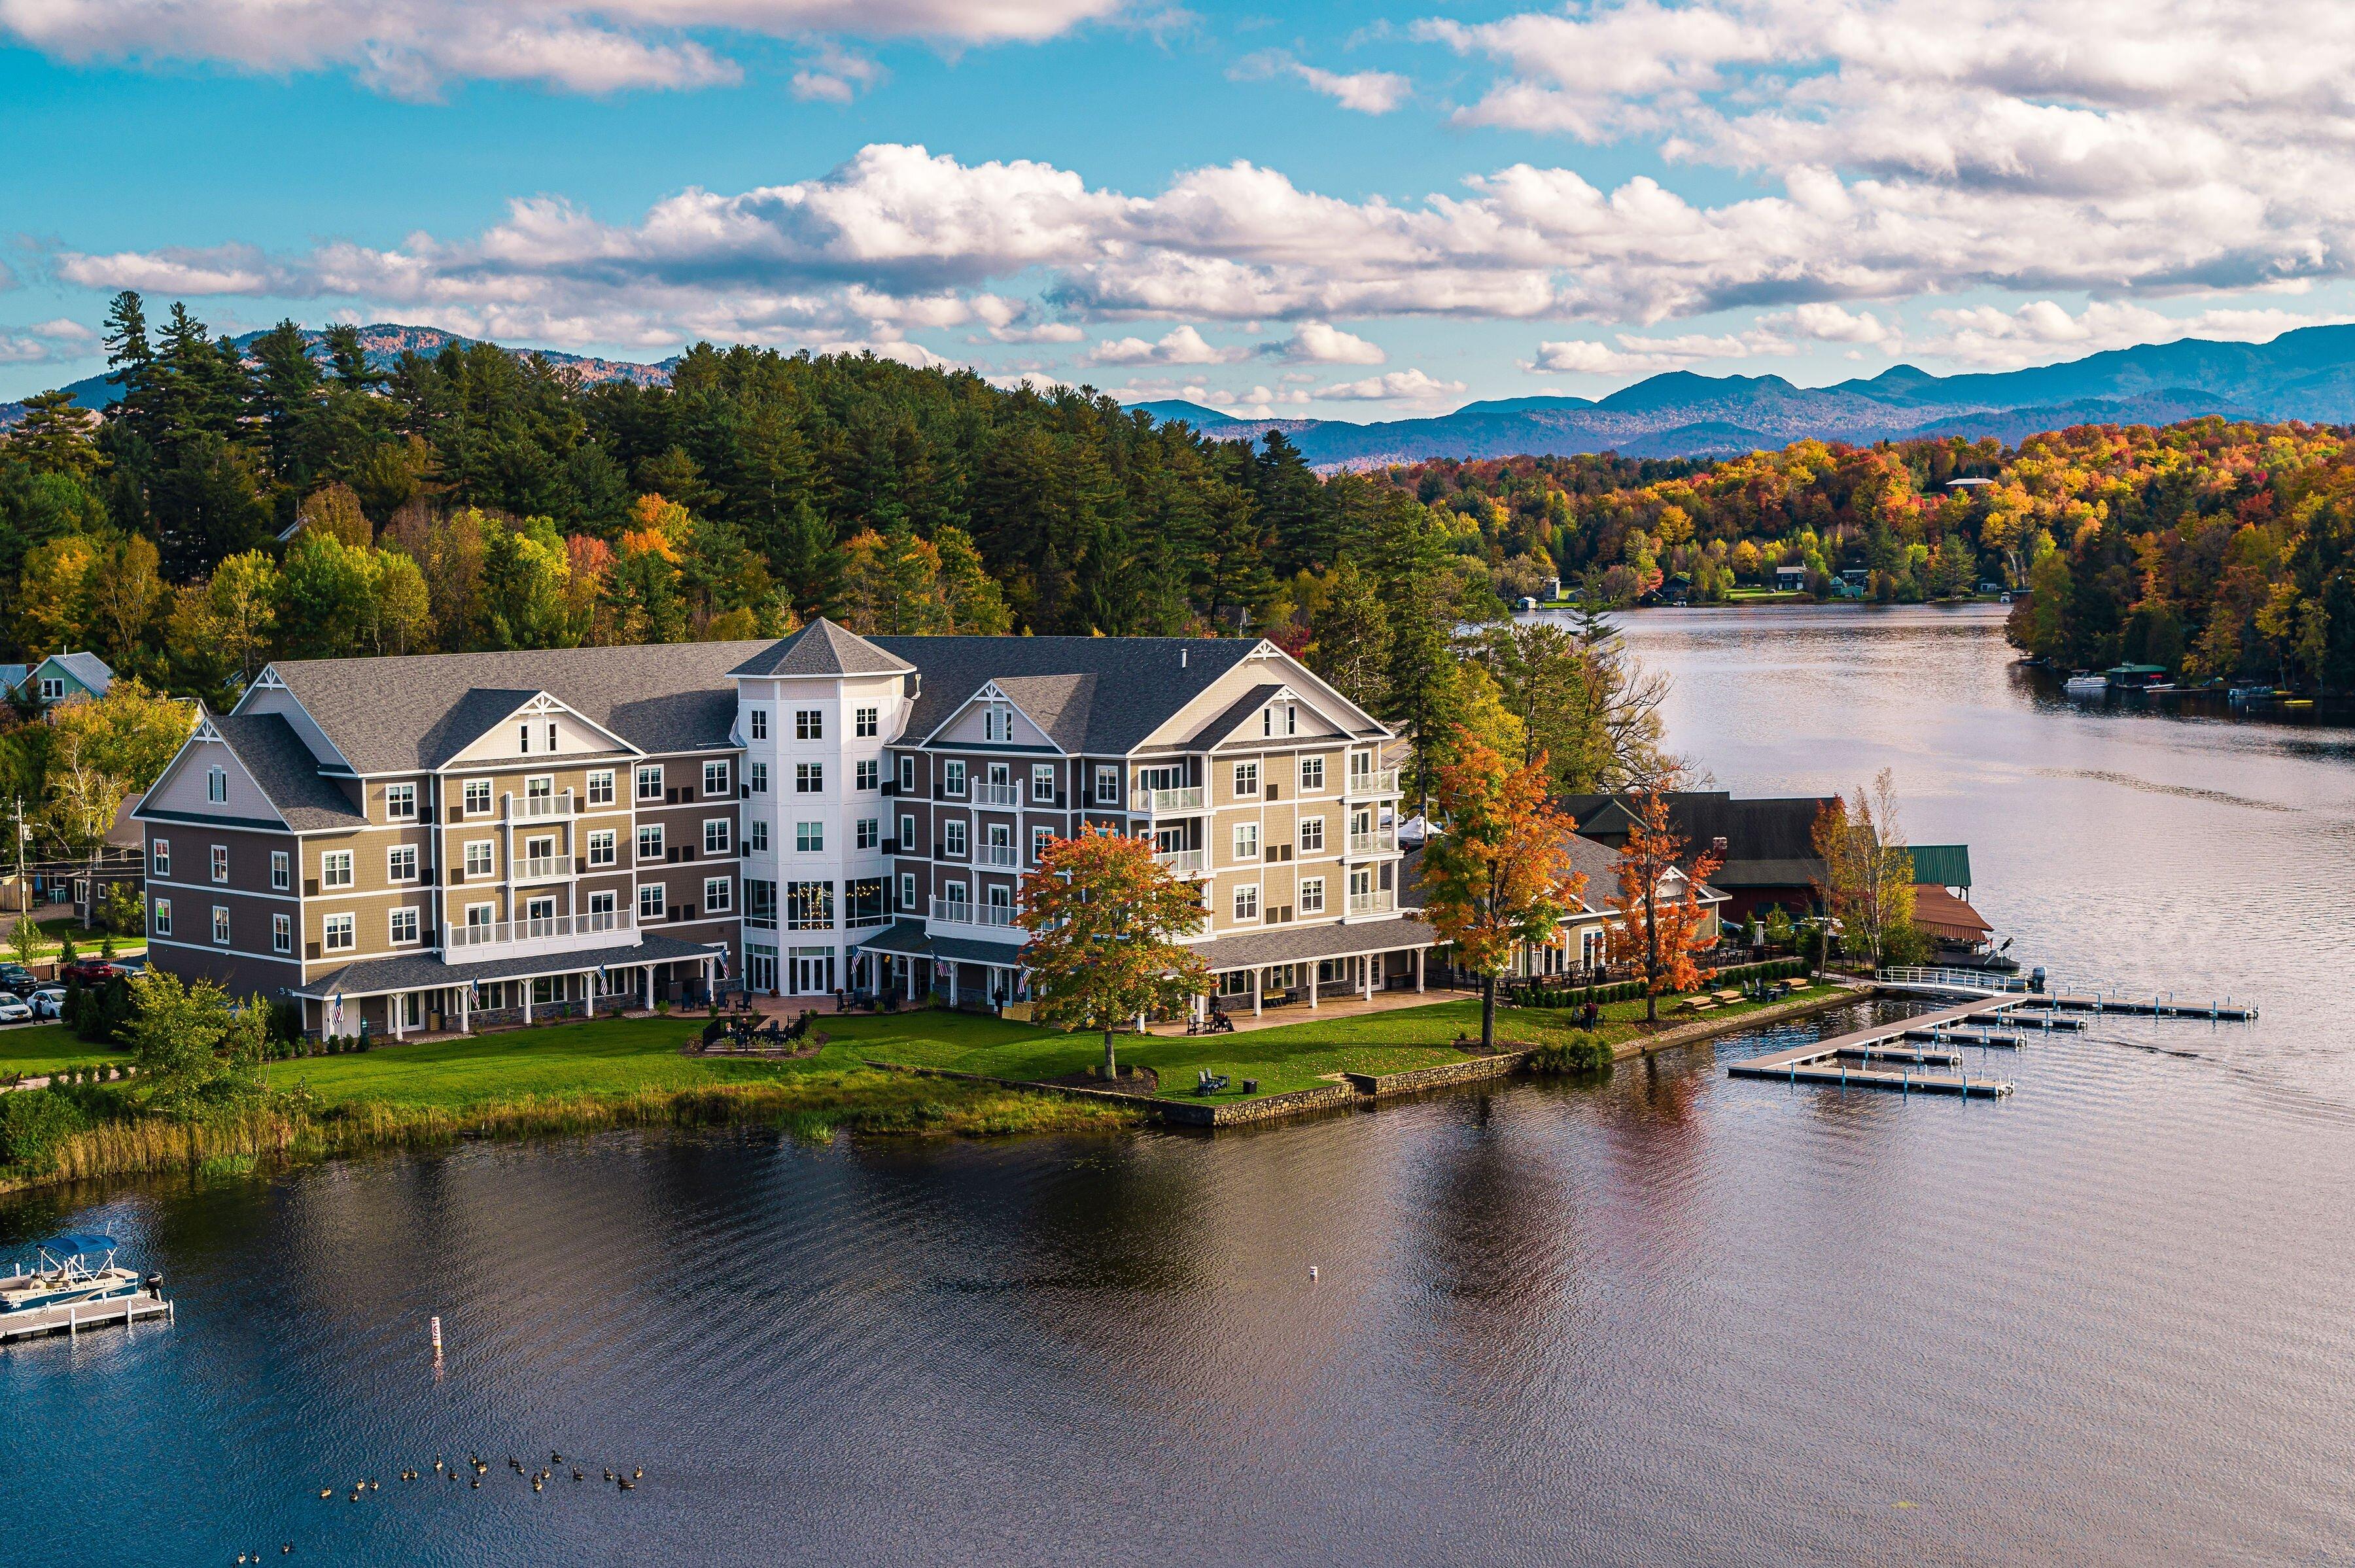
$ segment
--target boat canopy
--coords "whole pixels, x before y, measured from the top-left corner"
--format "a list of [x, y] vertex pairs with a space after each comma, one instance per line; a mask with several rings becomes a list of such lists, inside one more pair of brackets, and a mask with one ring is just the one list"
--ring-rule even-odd
[[111, 1237], [95, 1233], [63, 1233], [37, 1243], [38, 1249], [59, 1258], [109, 1253], [117, 1250], [117, 1244]]

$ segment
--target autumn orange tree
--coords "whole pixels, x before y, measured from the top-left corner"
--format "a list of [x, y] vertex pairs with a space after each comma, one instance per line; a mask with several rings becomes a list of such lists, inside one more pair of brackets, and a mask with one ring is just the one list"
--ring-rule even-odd
[[1204, 913], [1199, 891], [1156, 862], [1151, 842], [1090, 827], [1078, 837], [1050, 841], [1037, 869], [1024, 876], [1020, 895], [1024, 923], [1031, 934], [1021, 954], [1037, 997], [1035, 1015], [1044, 1021], [1103, 1031], [1105, 1078], [1117, 1075], [1114, 1032], [1141, 1015], [1182, 1007], [1209, 987], [1209, 973], [1199, 954], [1177, 940], [1199, 931]]
[[1496, 984], [1518, 944], [1546, 942], [1583, 885], [1583, 877], [1570, 871], [1567, 841], [1574, 824], [1548, 799], [1548, 757], [1541, 752], [1518, 767], [1461, 727], [1448, 760], [1439, 765], [1434, 794], [1435, 830], [1424, 851], [1421, 883], [1427, 918], [1455, 952], [1455, 963], [1482, 976], [1482, 1047], [1494, 1050]]
[[[1642, 971], [1648, 1022], [1657, 1022], [1658, 997], [1696, 987], [1701, 979], [1694, 955], [1706, 914], [1698, 901], [1697, 889], [1717, 869], [1721, 859], [1712, 850], [1687, 863], [1689, 846], [1672, 827], [1668, 798], [1679, 778], [1671, 772], [1647, 784], [1627, 801], [1632, 821], [1615, 868], [1619, 890], [1609, 899], [1613, 933], [1622, 952], [1630, 955]], [[1683, 880], [1680, 893], [1665, 894], [1664, 885], [1673, 874]]]

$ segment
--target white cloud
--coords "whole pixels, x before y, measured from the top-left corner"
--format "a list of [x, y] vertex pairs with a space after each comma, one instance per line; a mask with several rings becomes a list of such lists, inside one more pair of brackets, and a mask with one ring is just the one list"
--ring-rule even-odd
[[1131, 336], [1098, 344], [1088, 357], [1092, 363], [1103, 365], [1198, 365], [1231, 362], [1250, 357], [1254, 351], [1247, 347], [1219, 347], [1209, 344], [1192, 325], [1180, 325], [1155, 342]]
[[[1043, 39], [1119, 12], [1123, 0], [309, 0], [298, 5], [270, 0], [0, 0], [0, 36], [65, 60], [208, 61], [260, 72], [347, 69], [375, 89], [400, 97], [432, 98], [451, 80], [522, 81], [578, 92], [706, 87], [741, 80], [739, 64], [689, 33], [798, 38], [824, 32], [864, 37], [922, 37], [953, 44]], [[805, 70], [811, 97], [850, 89], [858, 79], [822, 69]]]
[[874, 60], [829, 42], [822, 45], [818, 54], [794, 73], [788, 87], [794, 96], [802, 100], [849, 104], [858, 93], [879, 85], [889, 75]]
[[1306, 321], [1297, 324], [1288, 340], [1263, 345], [1263, 352], [1282, 359], [1304, 363], [1372, 365], [1383, 363], [1387, 356], [1377, 344], [1320, 321]]
[[1763, 323], [1776, 319], [1767, 316], [1760, 326], [1745, 333], [1719, 335], [1689, 334], [1668, 337], [1652, 337], [1631, 334], [1616, 334], [1617, 348], [1599, 342], [1577, 339], [1540, 342], [1535, 358], [1519, 362], [1524, 369], [1538, 374], [1642, 375], [1685, 368], [1700, 362], [1741, 359], [1789, 353], [1794, 346], [1790, 339]]
[[1831, 303], [1809, 303], [1789, 311], [1761, 316], [1759, 324], [1763, 329], [1787, 331], [1799, 337], [1816, 341], [1862, 345], [1887, 345], [1894, 342], [1898, 336], [1893, 326], [1869, 310], [1852, 313]]
[[1265, 50], [1241, 58], [1228, 73], [1232, 80], [1255, 80], [1287, 75], [1352, 111], [1371, 115], [1387, 114], [1399, 107], [1412, 95], [1412, 84], [1406, 77], [1395, 73], [1377, 71], [1337, 73], [1301, 62], [1285, 50]]
[[59, 318], [18, 328], [0, 327], [0, 364], [27, 365], [62, 362], [87, 357], [100, 341], [97, 332], [71, 319]]
[[1463, 392], [1467, 389], [1462, 381], [1445, 381], [1433, 379], [1418, 368], [1326, 387], [1315, 394], [1317, 399], [1334, 400], [1402, 401], [1422, 402]]
[[2189, 315], [2172, 316], [2130, 303], [2094, 300], [2074, 315], [2054, 301], [2041, 299], [2007, 311], [1992, 306], [1932, 310], [1928, 316], [1941, 330], [1919, 344], [1928, 354], [1994, 368], [2007, 368], [2133, 346], [2190, 337], [2239, 341], [2263, 341], [2296, 328], [2349, 319], [2343, 315], [2304, 314], [2274, 309], [2211, 309]]

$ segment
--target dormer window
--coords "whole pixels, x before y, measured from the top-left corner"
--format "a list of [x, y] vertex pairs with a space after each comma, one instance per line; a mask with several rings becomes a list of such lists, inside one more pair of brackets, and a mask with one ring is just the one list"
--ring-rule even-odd
[[227, 771], [216, 765], [208, 770], [207, 775], [207, 799], [215, 804], [226, 804], [228, 797]]
[[518, 745], [519, 754], [529, 754], [532, 751], [532, 741], [531, 725], [527, 722], [518, 726]]
[[1270, 737], [1279, 735], [1289, 736], [1297, 732], [1296, 708], [1289, 703], [1279, 706], [1273, 705], [1263, 709], [1263, 737]]

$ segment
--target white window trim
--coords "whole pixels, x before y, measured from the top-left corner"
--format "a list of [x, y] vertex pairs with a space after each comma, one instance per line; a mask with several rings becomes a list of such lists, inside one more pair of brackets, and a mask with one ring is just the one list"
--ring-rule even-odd
[[[323, 955], [357, 951], [357, 912], [347, 911], [326, 914], [323, 917], [321, 948]], [[339, 946], [333, 940], [335, 933], [339, 929], [348, 931], [350, 940]]]
[[[703, 884], [704, 896], [702, 912], [709, 914], [716, 912], [722, 913], [732, 912], [731, 879], [724, 877], [705, 878]], [[713, 897], [714, 890], [718, 890], [719, 896], [716, 902]]]
[[[486, 877], [496, 875], [497, 868], [496, 858], [496, 841], [492, 839], [465, 841], [462, 854], [463, 874], [470, 880], [481, 876]], [[483, 868], [478, 870], [475, 865], [475, 852], [481, 850], [483, 857]]]
[[[418, 845], [391, 846], [387, 851], [387, 880], [395, 883], [415, 882], [419, 879], [421, 859]], [[403, 856], [408, 858], [409, 870], [404, 876], [398, 868]]]
[[[393, 908], [388, 914], [388, 941], [390, 945], [402, 946], [421, 944], [423, 926], [421, 906], [405, 905]], [[398, 935], [402, 915], [410, 916], [415, 933], [407, 937]]]
[[[1231, 891], [1230, 904], [1233, 921], [1256, 920], [1261, 917], [1261, 886], [1257, 883], [1237, 885]], [[1241, 906], [1247, 897], [1251, 907], [1247, 912]]]
[[[664, 825], [658, 823], [638, 825], [636, 840], [636, 858], [640, 862], [663, 860], [666, 848]], [[649, 834], [652, 837], [654, 849], [649, 853], [646, 846]]]
[[153, 934], [162, 937], [169, 937], [172, 933], [172, 901], [167, 898], [159, 898], [153, 901], [154, 909], [151, 917]]
[[273, 953], [292, 955], [294, 947], [293, 917], [286, 912], [273, 912], [272, 919], [272, 949]]
[[[591, 868], [609, 867], [618, 865], [618, 830], [612, 828], [591, 830], [587, 836], [584, 846], [588, 863]], [[604, 854], [600, 858], [601, 848]]]

